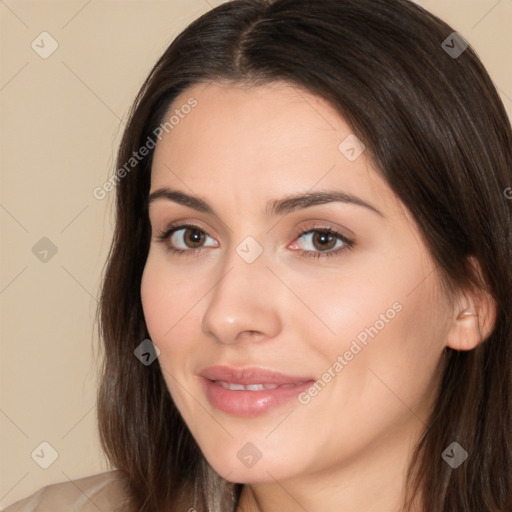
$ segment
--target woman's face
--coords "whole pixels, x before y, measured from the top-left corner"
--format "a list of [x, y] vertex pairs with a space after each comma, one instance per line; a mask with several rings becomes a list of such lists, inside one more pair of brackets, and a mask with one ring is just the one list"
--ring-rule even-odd
[[[452, 316], [432, 262], [411, 217], [374, 168], [346, 122], [324, 100], [282, 82], [255, 88], [213, 83], [196, 85], [181, 93], [165, 118], [175, 115], [155, 147], [150, 194], [160, 191], [150, 203], [152, 239], [141, 286], [144, 314], [151, 338], [160, 351], [159, 363], [172, 398], [209, 463], [221, 475], [233, 482], [265, 482], [321, 472], [324, 476], [384, 459], [383, 468], [405, 460], [415, 437], [422, 431], [434, 396], [438, 365]], [[162, 242], [156, 237], [172, 228], [177, 229]]]

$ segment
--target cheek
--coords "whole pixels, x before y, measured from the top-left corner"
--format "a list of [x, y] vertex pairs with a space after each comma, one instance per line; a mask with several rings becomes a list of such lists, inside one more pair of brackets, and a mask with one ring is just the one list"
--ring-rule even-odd
[[172, 286], [167, 280], [163, 279], [158, 264], [155, 264], [149, 255], [142, 277], [141, 284], [141, 298], [145, 320], [151, 339], [158, 344], [158, 340], [161, 339], [166, 331], [170, 326], [170, 316], [164, 312], [171, 313], [173, 310], [170, 303], [172, 299], [170, 293]]
[[354, 266], [340, 277], [333, 275], [332, 279], [312, 280], [307, 283], [295, 283], [297, 295], [305, 298], [310, 312], [296, 302], [295, 308], [301, 307], [301, 315], [293, 315], [298, 318], [311, 343], [320, 354], [325, 363], [333, 364], [339, 355], [347, 354], [347, 360], [358, 360], [358, 364], [349, 363], [363, 375], [373, 366], [382, 368], [387, 377], [398, 384], [402, 380], [421, 375], [428, 382], [442, 352], [449, 326], [449, 306], [442, 293], [437, 274], [432, 271], [432, 265], [419, 250], [411, 250], [407, 258], [402, 254], [392, 258], [361, 262], [360, 266]]
[[196, 280], [191, 280], [188, 274], [175, 272], [165, 260], [157, 255], [153, 256], [150, 251], [142, 277], [140, 290], [143, 309], [147, 327], [153, 341], [158, 345], [168, 343], [176, 331], [186, 326], [190, 316], [194, 314], [193, 307], [201, 296]]
[[353, 340], [357, 340], [363, 348], [367, 341], [383, 335], [393, 323], [399, 323], [410, 301], [402, 291], [400, 283], [396, 279], [387, 281], [384, 273], [370, 274], [371, 269], [367, 267], [360, 272], [340, 273], [329, 279], [313, 280], [293, 283], [294, 292], [301, 298], [304, 304], [294, 300], [290, 301], [289, 310], [285, 315], [295, 318], [300, 325], [303, 332], [307, 332], [309, 341], [317, 340], [316, 346], [332, 358], [347, 350]]
[[194, 337], [187, 330], [194, 313], [193, 304], [198, 301], [196, 295], [191, 292], [190, 279], [186, 280], [170, 271], [169, 265], [150, 254], [142, 276], [140, 292], [145, 320], [150, 338], [160, 351], [158, 360], [169, 391], [179, 410], [183, 406], [181, 394], [176, 379], [182, 380], [181, 372], [186, 371], [188, 360], [187, 355], [191, 351], [190, 342]]
[[[393, 430], [393, 425], [405, 421], [414, 411], [418, 418], [426, 419], [428, 407], [434, 392], [433, 384], [443, 347], [442, 339], [446, 334], [446, 315], [441, 305], [443, 299], [432, 282], [419, 287], [411, 294], [417, 275], [405, 273], [392, 278], [385, 273], [369, 282], [359, 279], [345, 279], [342, 290], [333, 284], [320, 288], [308, 287], [316, 299], [309, 304], [336, 334], [332, 336], [324, 329], [325, 334], [315, 336], [311, 318], [302, 320], [302, 328], [308, 335], [310, 359], [323, 362], [317, 367], [320, 376], [319, 393], [311, 389], [310, 404], [303, 410], [308, 419], [317, 418], [331, 439], [337, 439], [340, 432], [354, 432], [354, 425], [358, 425], [355, 437], [363, 442], [371, 440], [379, 431]], [[332, 444], [332, 451], [343, 450], [342, 441]]]
[[204, 347], [201, 343], [201, 300], [206, 294], [211, 285], [207, 280], [200, 277], [198, 273], [174, 269], [162, 254], [150, 253], [143, 274], [141, 282], [141, 298], [145, 320], [150, 338], [160, 351], [159, 363], [171, 394], [175, 391], [179, 394], [179, 387], [174, 389], [177, 384], [174, 377], [181, 381], [184, 375], [190, 376], [194, 373], [196, 361], [190, 354], [202, 354]]

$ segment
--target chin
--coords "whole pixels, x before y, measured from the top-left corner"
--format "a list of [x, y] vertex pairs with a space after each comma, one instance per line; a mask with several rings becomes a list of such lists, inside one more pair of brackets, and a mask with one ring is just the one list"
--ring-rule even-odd
[[246, 445], [240, 450], [224, 451], [222, 455], [217, 456], [215, 455], [206, 457], [208, 462], [215, 472], [228, 481], [234, 483], [258, 483], [273, 482], [276, 480], [283, 480], [297, 475], [298, 466], [288, 459], [285, 465], [282, 460], [287, 458], [285, 454], [276, 454], [271, 458], [266, 457], [261, 453], [260, 458], [256, 458], [256, 451], [251, 461], [250, 455], [252, 448], [250, 445]]

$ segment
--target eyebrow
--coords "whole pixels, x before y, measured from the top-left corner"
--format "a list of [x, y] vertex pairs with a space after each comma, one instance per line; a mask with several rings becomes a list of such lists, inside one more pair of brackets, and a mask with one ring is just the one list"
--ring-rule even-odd
[[[268, 202], [265, 212], [267, 216], [285, 215], [295, 211], [314, 206], [334, 202], [339, 202], [361, 206], [383, 217], [386, 217], [376, 207], [356, 196], [339, 191], [326, 190], [324, 191], [310, 192], [302, 194], [292, 195], [287, 196], [281, 199], [272, 200]], [[201, 212], [218, 216], [214, 209], [204, 200], [177, 190], [173, 190], [165, 187], [156, 190], [149, 195], [149, 204], [157, 200], [164, 199], [186, 206]]]

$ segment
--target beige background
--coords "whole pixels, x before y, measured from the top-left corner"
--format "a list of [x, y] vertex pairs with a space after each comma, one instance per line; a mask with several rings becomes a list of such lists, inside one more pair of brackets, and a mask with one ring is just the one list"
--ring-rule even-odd
[[[94, 318], [102, 270], [110, 242], [112, 193], [104, 200], [94, 199], [92, 189], [103, 184], [112, 172], [115, 152], [129, 107], [149, 69], [171, 41], [186, 25], [222, 0], [123, 1], [92, 0], [57, 2], [6, 0], [0, 3], [1, 55], [0, 87], [2, 188], [0, 194], [1, 263], [0, 284], [1, 329], [0, 454], [0, 508], [50, 483], [76, 478], [108, 469], [99, 449], [95, 423], [96, 368], [94, 355], [97, 339]], [[423, 0], [418, 2], [445, 20], [474, 46], [490, 73], [511, 116], [512, 112], [512, 0]], [[60, 46], [51, 56], [44, 60], [30, 46], [43, 30], [51, 34]], [[40, 467], [30, 455], [45, 440], [59, 455], [47, 470]], [[31, 250], [42, 237], [47, 237], [57, 248], [56, 254], [42, 263]], [[35, 460], [48, 461], [49, 449], [36, 450]]]

